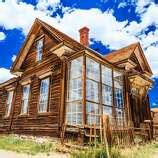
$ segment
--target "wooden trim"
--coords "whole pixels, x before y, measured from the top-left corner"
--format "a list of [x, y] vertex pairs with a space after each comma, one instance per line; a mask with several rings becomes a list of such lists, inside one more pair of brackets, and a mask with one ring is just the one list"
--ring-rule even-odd
[[[102, 116], [103, 114], [103, 101], [102, 97], [103, 99], [102, 85], [103, 85], [102, 82], [102, 64], [101, 63], [99, 64], [100, 70], [100, 77], [99, 90], [100, 92], [99, 97], [99, 101], [100, 107], [99, 112]], [[100, 119], [101, 121], [101, 118]], [[101, 123], [101, 122], [100, 121], [100, 123]]]
[[83, 96], [82, 101], [83, 99], [82, 104], [82, 113], [83, 117], [82, 115], [83, 121], [82, 122], [84, 123], [82, 123], [84, 127], [86, 123], [86, 57], [84, 54], [83, 58], [82, 69], [82, 96], [83, 94], [82, 98]]
[[116, 115], [115, 102], [115, 96], [114, 83], [114, 70], [112, 68], [112, 117], [114, 117], [115, 119]]
[[63, 72], [61, 84], [61, 98], [60, 113], [60, 122], [59, 120], [60, 124], [60, 127], [62, 127], [62, 125], [64, 122], [64, 117], [65, 115], [64, 108], [65, 110], [64, 106], [65, 108], [66, 97], [66, 93], [68, 88], [65, 86], [67, 85], [66, 80], [66, 76], [67, 74], [65, 73], [69, 71], [67, 70], [66, 72], [66, 68], [68, 68], [65, 60], [63, 60], [62, 69], [63, 69], [62, 73]]
[[[40, 115], [45, 113], [45, 114], [49, 113], [48, 110], [49, 103], [50, 97], [50, 78], [52, 77], [48, 76], [47, 77], [39, 79], [38, 77], [38, 80], [40, 80], [39, 83], [40, 83], [39, 86], [39, 92], [37, 104], [37, 115]], [[42, 80], [44, 80], [48, 78], [49, 80], [49, 87], [48, 98], [47, 107], [47, 111], [43, 112], [40, 112], [39, 109], [40, 93], [41, 83]]]
[[85, 55], [90, 58], [97, 62], [107, 66], [107, 67], [117, 70], [115, 71], [124, 72], [126, 71], [124, 69], [112, 64], [104, 59], [103, 57], [102, 59], [102, 55], [101, 57], [98, 53], [99, 57], [95, 54], [93, 54], [87, 51], [85, 51]]

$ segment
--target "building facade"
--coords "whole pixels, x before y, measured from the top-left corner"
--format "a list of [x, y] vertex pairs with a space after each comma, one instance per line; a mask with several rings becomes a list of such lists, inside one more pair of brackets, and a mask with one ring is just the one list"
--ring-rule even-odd
[[127, 124], [131, 121], [135, 127], [139, 127], [145, 120], [151, 120], [150, 106], [149, 103], [148, 91], [152, 84], [151, 75], [152, 77], [152, 72], [139, 43], [135, 43], [105, 56], [103, 56], [88, 47], [89, 41], [88, 42], [89, 29], [85, 27], [79, 30], [80, 34], [80, 42], [78, 42], [44, 22], [38, 19], [36, 19], [27, 37], [25, 42], [18, 55], [11, 69], [12, 74], [18, 76], [4, 83], [0, 84], [0, 132], [4, 133], [8, 132], [21, 134], [44, 135], [59, 137], [61, 133], [62, 126], [65, 124], [75, 127], [76, 126], [83, 129], [95, 124], [96, 126], [100, 126], [100, 119], [102, 115], [108, 115], [110, 119], [117, 118], [118, 122], [122, 120]]

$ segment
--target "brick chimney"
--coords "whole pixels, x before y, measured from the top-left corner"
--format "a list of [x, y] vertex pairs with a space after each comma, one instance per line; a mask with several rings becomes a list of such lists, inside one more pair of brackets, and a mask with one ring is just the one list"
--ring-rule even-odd
[[84, 27], [79, 30], [80, 36], [80, 43], [87, 47], [89, 47], [89, 28], [85, 27]]

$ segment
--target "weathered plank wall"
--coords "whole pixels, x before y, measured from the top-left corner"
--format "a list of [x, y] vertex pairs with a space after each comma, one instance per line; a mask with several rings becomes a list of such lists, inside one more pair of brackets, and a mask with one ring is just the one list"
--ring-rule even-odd
[[[39, 63], [36, 62], [36, 51], [35, 47], [36, 45], [36, 41], [32, 46], [22, 65], [21, 69], [22, 69], [24, 73], [20, 79], [14, 92], [16, 94], [15, 98], [15, 102], [13, 104], [13, 118], [12, 123], [10, 118], [6, 119], [3, 116], [0, 120], [0, 127], [4, 129], [8, 129], [11, 123], [11, 131], [16, 133], [25, 134], [47, 135], [56, 136], [59, 134], [59, 115], [60, 103], [61, 91], [62, 63], [60, 59], [56, 55], [49, 51], [53, 47], [57, 44], [57, 41], [48, 33], [43, 28], [37, 36], [37, 40], [39, 36], [40, 37], [44, 37], [44, 47], [42, 61]], [[53, 73], [49, 76], [50, 78], [50, 89], [49, 104], [49, 108], [48, 112], [40, 114], [38, 112], [38, 107], [40, 88], [40, 80], [38, 76], [50, 71]], [[22, 97], [23, 86], [21, 85], [21, 81], [26, 81], [24, 80], [31, 79], [31, 85], [30, 89], [31, 93], [30, 98], [28, 115], [20, 115], [21, 111]], [[1, 90], [0, 97], [0, 111], [0, 115], [4, 115], [5, 107], [7, 99], [7, 95], [6, 91]]]

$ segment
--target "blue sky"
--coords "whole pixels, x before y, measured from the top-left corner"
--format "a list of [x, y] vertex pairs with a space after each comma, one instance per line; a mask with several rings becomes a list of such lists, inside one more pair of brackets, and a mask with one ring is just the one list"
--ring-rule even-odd
[[0, 2], [0, 83], [8, 79], [13, 76], [8, 72], [19, 51], [34, 20], [37, 17], [45, 21], [76, 39], [79, 40], [78, 30], [83, 26], [87, 25], [90, 29], [91, 48], [96, 49], [102, 54], [106, 54], [113, 50], [116, 50], [129, 44], [136, 42], [140, 42], [144, 50], [145, 54], [154, 73], [153, 78], [155, 82], [152, 89], [150, 91], [150, 98], [152, 107], [158, 107], [158, 98], [157, 94], [158, 90], [158, 0], [8, 0], [4, 3]]

